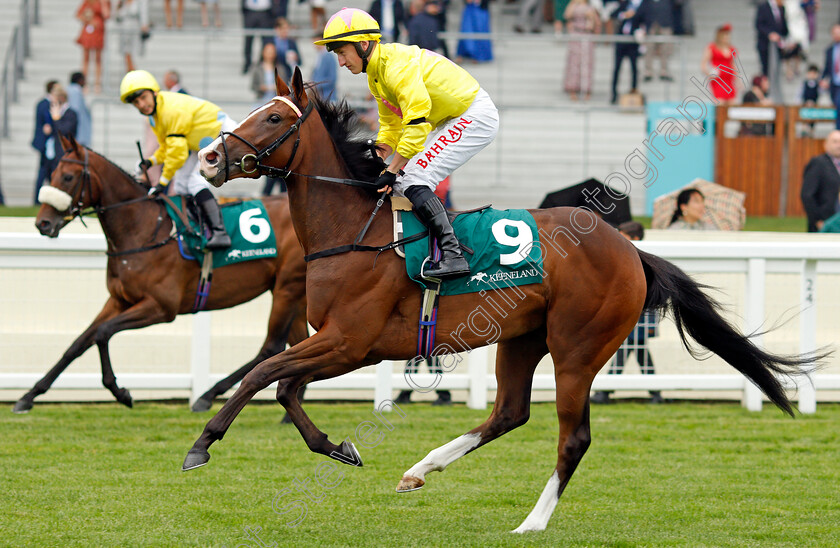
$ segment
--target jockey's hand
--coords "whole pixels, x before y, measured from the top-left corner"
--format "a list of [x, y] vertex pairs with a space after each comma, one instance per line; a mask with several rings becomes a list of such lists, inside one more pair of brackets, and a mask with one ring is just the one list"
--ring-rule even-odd
[[392, 172], [385, 169], [381, 173], [375, 183], [378, 188], [377, 192], [382, 193], [390, 193], [392, 189], [396, 182], [397, 174]]
[[154, 197], [161, 193], [164, 194], [166, 193], [166, 186], [161, 184], [157, 184], [157, 185], [151, 187], [148, 192], [148, 196], [150, 197]]

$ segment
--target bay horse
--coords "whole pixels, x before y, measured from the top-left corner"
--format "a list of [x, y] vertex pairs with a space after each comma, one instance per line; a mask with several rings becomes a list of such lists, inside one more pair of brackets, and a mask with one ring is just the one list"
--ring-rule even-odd
[[[638, 249], [586, 209], [558, 208], [531, 211], [540, 232], [539, 248], [543, 259], [542, 283], [505, 288], [483, 295], [476, 293], [440, 297], [436, 354], [450, 354], [497, 342], [496, 374], [498, 389], [492, 412], [486, 422], [432, 452], [405, 472], [396, 490], [404, 493], [424, 486], [428, 472], [443, 470], [454, 461], [528, 421], [532, 378], [538, 362], [549, 353], [554, 365], [559, 436], [556, 465], [534, 509], [514, 532], [544, 530], [565, 487], [590, 444], [589, 392], [596, 374], [631, 332], [644, 309], [671, 310], [683, 343], [692, 352], [688, 337], [717, 354], [754, 383], [784, 412], [793, 415], [791, 403], [775, 374], [795, 375], [815, 357], [777, 356], [760, 349], [719, 315], [718, 307], [691, 278], [673, 264]], [[311, 450], [348, 464], [362, 465], [360, 456], [349, 439], [337, 446], [311, 422], [294, 396], [305, 383], [335, 377], [382, 360], [404, 360], [415, 356], [421, 293], [406, 274], [404, 261], [391, 252], [373, 253], [359, 251], [331, 255], [309, 262], [307, 272], [308, 319], [318, 333], [256, 366], [207, 425], [186, 456], [182, 469], [189, 470], [208, 463], [210, 445], [222, 438], [239, 412], [258, 391], [278, 380], [277, 399], [285, 408]], [[309, 94], [296, 68], [290, 87], [277, 77], [277, 98], [253, 112], [232, 133], [222, 135], [198, 153], [203, 175], [216, 187], [236, 178], [282, 171], [286, 173], [292, 220], [306, 255], [346, 247], [370, 220], [362, 245], [381, 246], [393, 241], [389, 202], [372, 218], [378, 195], [370, 188], [360, 188], [359, 180], [374, 181], [383, 164], [347, 134], [349, 110], [346, 105], [332, 106]]]
[[[190, 313], [195, 302], [201, 266], [198, 262], [182, 258], [172, 232], [172, 223], [161, 201], [146, 198], [147, 189], [122, 169], [94, 151], [62, 137], [65, 151], [51, 179], [51, 186], [68, 195], [69, 208], [60, 211], [52, 205], [42, 204], [35, 221], [40, 234], [55, 238], [65, 225], [89, 208], [96, 212], [108, 243], [107, 286], [110, 297], [92, 323], [69, 347], [58, 362], [12, 409], [17, 414], [31, 410], [35, 397], [46, 392], [68, 365], [95, 343], [99, 350], [103, 384], [120, 403], [132, 408], [133, 401], [128, 390], [118, 386], [112, 367], [108, 347], [111, 337], [118, 332], [173, 321], [177, 315]], [[280, 352], [288, 341], [294, 345], [308, 336], [305, 314], [305, 267], [302, 250], [293, 231], [287, 197], [262, 199], [276, 236], [277, 256], [228, 265], [214, 270], [210, 294], [205, 309], [214, 310], [231, 307], [251, 300], [269, 290], [273, 294], [266, 338], [257, 356], [211, 388], [192, 405], [193, 412], [210, 409], [214, 398], [226, 392], [259, 362]]]

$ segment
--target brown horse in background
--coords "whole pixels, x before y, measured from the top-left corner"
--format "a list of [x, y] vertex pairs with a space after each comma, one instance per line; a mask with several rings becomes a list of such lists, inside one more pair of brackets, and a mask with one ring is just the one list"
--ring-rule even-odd
[[[688, 275], [667, 261], [640, 251], [612, 228], [584, 209], [559, 208], [531, 211], [539, 229], [544, 275], [542, 283], [477, 293], [440, 297], [436, 354], [450, 354], [497, 342], [496, 374], [498, 386], [494, 408], [485, 423], [432, 452], [405, 473], [396, 490], [403, 492], [423, 487], [428, 472], [441, 471], [457, 459], [528, 421], [532, 379], [537, 363], [548, 353], [554, 362], [559, 438], [556, 466], [535, 508], [515, 532], [544, 529], [560, 496], [590, 444], [589, 393], [595, 376], [632, 330], [643, 309], [670, 309], [686, 347], [688, 336], [719, 355], [758, 386], [779, 407], [792, 415], [791, 403], [775, 373], [796, 374], [814, 358], [776, 356], [759, 349], [720, 316], [717, 306]], [[311, 450], [357, 466], [362, 461], [350, 440], [336, 446], [305, 414], [294, 396], [305, 383], [335, 377], [382, 360], [408, 359], [415, 355], [421, 292], [406, 274], [404, 261], [392, 253], [351, 252], [323, 257], [307, 264], [308, 321], [318, 330], [314, 336], [257, 365], [205, 429], [187, 455], [182, 468], [188, 470], [208, 463], [210, 444], [221, 439], [241, 409], [260, 390], [278, 380], [277, 399], [286, 409]], [[278, 77], [276, 98], [244, 120], [232, 134], [225, 134], [199, 153], [202, 172], [216, 187], [231, 179], [284, 170], [288, 173], [288, 191], [293, 222], [306, 255], [349, 245], [371, 217], [377, 197], [372, 188], [358, 188], [358, 180], [373, 181], [383, 165], [348, 135], [350, 112], [346, 105], [332, 106], [307, 93], [297, 68], [290, 89]], [[392, 226], [388, 201], [373, 219], [362, 244], [380, 247], [391, 242]]]
[[[201, 267], [199, 262], [182, 258], [172, 234], [172, 223], [161, 201], [146, 198], [147, 189], [123, 170], [100, 155], [70, 139], [61, 138], [66, 152], [52, 176], [51, 186], [72, 197], [69, 210], [58, 211], [53, 205], [42, 204], [36, 219], [36, 226], [43, 236], [57, 237], [62, 227], [89, 208], [96, 212], [108, 243], [107, 285], [110, 296], [101, 311], [90, 325], [70, 346], [59, 361], [14, 407], [14, 413], [25, 413], [31, 409], [35, 397], [47, 391], [59, 375], [95, 342], [99, 350], [103, 384], [119, 402], [131, 408], [133, 402], [128, 390], [117, 385], [108, 350], [109, 339], [118, 332], [173, 321], [177, 315], [190, 313], [194, 305]], [[270, 290], [273, 299], [266, 338], [257, 356], [211, 388], [192, 405], [195, 412], [210, 409], [214, 398], [226, 392], [259, 362], [282, 351], [287, 343], [296, 344], [308, 336], [305, 314], [305, 265], [301, 248], [293, 229], [287, 200], [284, 196], [262, 199], [276, 236], [277, 256], [228, 265], [214, 270], [211, 290], [205, 309], [214, 310], [232, 307], [251, 300]]]

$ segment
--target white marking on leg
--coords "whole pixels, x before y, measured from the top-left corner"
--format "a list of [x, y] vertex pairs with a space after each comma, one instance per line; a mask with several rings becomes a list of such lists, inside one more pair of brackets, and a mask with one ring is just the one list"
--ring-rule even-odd
[[403, 475], [424, 479], [426, 473], [433, 471], [442, 471], [450, 464], [480, 444], [481, 438], [479, 433], [465, 434], [442, 446], [433, 450], [422, 460], [410, 469]]
[[557, 471], [555, 470], [544, 489], [534, 508], [528, 516], [522, 523], [513, 533], [523, 533], [529, 531], [541, 531], [545, 529], [557, 503], [559, 498], [559, 491], [560, 481]]

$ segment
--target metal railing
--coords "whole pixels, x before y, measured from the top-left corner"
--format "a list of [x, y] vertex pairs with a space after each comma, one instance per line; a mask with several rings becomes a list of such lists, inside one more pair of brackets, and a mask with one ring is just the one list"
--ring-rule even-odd
[[30, 55], [30, 25], [39, 21], [39, 0], [33, 0], [32, 4], [27, 0], [21, 0], [20, 21], [13, 29], [12, 34], [3, 64], [2, 73], [2, 83], [0, 87], [2, 91], [2, 138], [10, 137], [9, 122], [9, 104], [18, 102], [18, 83], [24, 76], [24, 62]]

